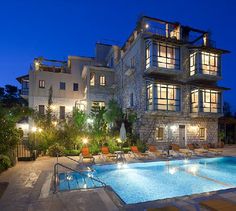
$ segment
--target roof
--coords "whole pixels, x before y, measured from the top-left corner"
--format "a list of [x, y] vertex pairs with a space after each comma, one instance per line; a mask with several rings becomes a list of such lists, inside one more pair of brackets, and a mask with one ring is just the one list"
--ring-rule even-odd
[[29, 75], [27, 74], [28, 75], [24, 75], [16, 78], [16, 79], [19, 83], [23, 83], [22, 82], [23, 79], [28, 80], [29, 79]]

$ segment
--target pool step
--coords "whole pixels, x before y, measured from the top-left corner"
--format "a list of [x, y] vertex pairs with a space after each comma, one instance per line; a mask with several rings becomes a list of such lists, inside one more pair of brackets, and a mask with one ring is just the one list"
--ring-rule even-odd
[[80, 175], [71, 173], [63, 173], [59, 174], [59, 190], [72, 190], [88, 188], [100, 187], [102, 185], [98, 182], [93, 180], [89, 177], [86, 176], [84, 177]]

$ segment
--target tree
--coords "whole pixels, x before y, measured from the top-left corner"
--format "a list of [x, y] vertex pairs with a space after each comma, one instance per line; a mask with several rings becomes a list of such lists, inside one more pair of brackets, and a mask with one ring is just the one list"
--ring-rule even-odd
[[224, 102], [223, 109], [224, 116], [229, 117], [231, 117], [232, 116], [231, 107], [229, 103], [228, 102]]
[[107, 109], [104, 113], [103, 118], [104, 116], [104, 120], [109, 124], [112, 124], [114, 127], [117, 122], [122, 121], [123, 117], [122, 109], [121, 108], [117, 102], [113, 99], [109, 101]]

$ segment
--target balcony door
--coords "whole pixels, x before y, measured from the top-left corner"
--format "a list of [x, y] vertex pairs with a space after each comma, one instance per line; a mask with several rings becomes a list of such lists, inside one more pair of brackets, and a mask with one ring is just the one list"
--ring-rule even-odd
[[186, 143], [186, 138], [185, 125], [179, 125], [179, 143], [180, 147], [184, 147]]

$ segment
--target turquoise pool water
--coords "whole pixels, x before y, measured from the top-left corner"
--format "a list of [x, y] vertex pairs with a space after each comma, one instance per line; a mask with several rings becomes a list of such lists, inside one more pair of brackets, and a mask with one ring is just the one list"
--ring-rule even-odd
[[[94, 165], [93, 167], [95, 171], [93, 175], [112, 187], [125, 203], [129, 204], [155, 200], [200, 193], [236, 187], [236, 157], [221, 157], [217, 158], [210, 158], [190, 160], [166, 161], [142, 163], [136, 163], [121, 165], [116, 164], [112, 165]], [[68, 182], [65, 178], [64, 174], [60, 174], [60, 184], [59, 186], [60, 190], [74, 189], [83, 188], [82, 184], [84, 184], [80, 175], [71, 172], [71, 180]], [[92, 181], [87, 178], [84, 178], [88, 180], [87, 187], [93, 186]], [[97, 183], [98, 187], [101, 184]]]

